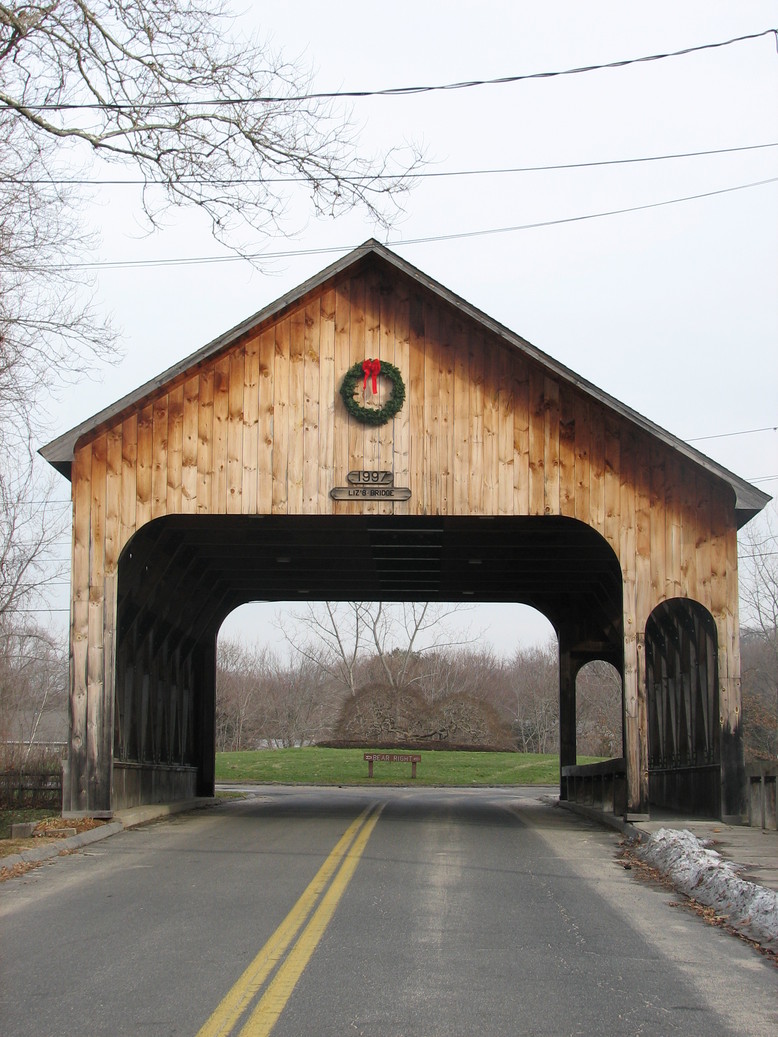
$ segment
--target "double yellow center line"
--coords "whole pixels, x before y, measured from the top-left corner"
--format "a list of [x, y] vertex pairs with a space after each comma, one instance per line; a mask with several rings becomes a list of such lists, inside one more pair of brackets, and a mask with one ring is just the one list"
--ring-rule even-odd
[[[378, 804], [366, 809], [347, 829], [293, 908], [224, 998], [198, 1033], [196, 1037], [226, 1037], [235, 1033], [242, 1037], [266, 1037], [274, 1026], [327, 927], [346, 888], [352, 877], [385, 804]], [[258, 996], [258, 1001], [239, 1032], [235, 1029]]]

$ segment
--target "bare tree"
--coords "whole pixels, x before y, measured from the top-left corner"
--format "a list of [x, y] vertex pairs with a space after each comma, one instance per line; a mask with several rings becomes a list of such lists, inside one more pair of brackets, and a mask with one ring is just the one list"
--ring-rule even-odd
[[[391, 218], [400, 192], [407, 188], [416, 156], [398, 165], [393, 153], [378, 161], [358, 155], [354, 132], [341, 106], [313, 90], [310, 71], [274, 52], [270, 44], [251, 39], [238, 42], [232, 18], [223, 0], [61, 0], [52, 2], [0, 4], [0, 96], [5, 122], [23, 126], [30, 148], [48, 159], [51, 139], [63, 147], [88, 150], [110, 164], [133, 168], [142, 181], [141, 206], [152, 227], [169, 205], [194, 205], [206, 214], [216, 237], [244, 250], [259, 234], [280, 229], [294, 184], [304, 186], [317, 213], [335, 214], [358, 205], [380, 224]], [[50, 170], [54, 180], [62, 165]]]
[[778, 534], [775, 528], [775, 519], [772, 510], [767, 510], [746, 526], [741, 534], [741, 563], [740, 600], [743, 624], [746, 629], [758, 632], [778, 662]]
[[[307, 641], [287, 630], [287, 640], [293, 650], [316, 665], [352, 696], [364, 683], [381, 684], [390, 689], [423, 684], [427, 676], [434, 673], [437, 665], [434, 657], [462, 640], [449, 632], [446, 622], [449, 617], [467, 611], [467, 607], [414, 602], [390, 604], [378, 602], [323, 603], [309, 605], [307, 612], [293, 617], [296, 624], [308, 631]], [[421, 661], [432, 659], [428, 665]]]
[[741, 534], [741, 568], [740, 591], [741, 617], [741, 658], [743, 725], [746, 755], [749, 760], [775, 760], [778, 755], [778, 535], [775, 531], [774, 508], [764, 512], [745, 527]]
[[63, 644], [47, 631], [32, 623], [21, 624], [12, 616], [0, 617], [0, 742], [2, 746], [2, 765], [23, 770], [31, 765], [38, 766], [41, 756], [50, 756], [48, 748], [52, 742], [63, 740], [66, 728], [67, 678], [67, 656]]
[[4, 458], [5, 464], [0, 466], [0, 622], [10, 623], [12, 616], [42, 601], [50, 584], [63, 577], [66, 563], [53, 559], [66, 516], [51, 505], [51, 485], [33, 479], [33, 470], [29, 460], [19, 462], [15, 454], [9, 451]]
[[316, 666], [304, 659], [289, 666], [276, 666], [266, 685], [262, 713], [262, 725], [263, 739], [269, 746], [285, 748], [309, 745], [331, 736], [336, 703], [331, 686]]
[[551, 753], [558, 751], [559, 733], [559, 683], [556, 644], [547, 645], [518, 650], [508, 665], [510, 697], [504, 704], [510, 712], [517, 748], [523, 752]]
[[252, 746], [257, 737], [259, 705], [262, 692], [261, 686], [265, 677], [265, 652], [261, 650], [256, 651], [235, 640], [225, 640], [219, 643], [216, 690], [216, 746], [219, 751], [238, 751]]
[[264, 647], [248, 646], [237, 640], [225, 640], [219, 643], [216, 697], [216, 742], [218, 751], [236, 751], [261, 747], [283, 748], [310, 744], [330, 735], [337, 704], [333, 700], [332, 690], [318, 668], [305, 659], [291, 664], [283, 664], [274, 653]]
[[576, 737], [578, 752], [587, 755], [617, 757], [622, 756], [622, 682], [618, 670], [608, 662], [597, 660], [584, 666], [578, 675], [576, 683]]

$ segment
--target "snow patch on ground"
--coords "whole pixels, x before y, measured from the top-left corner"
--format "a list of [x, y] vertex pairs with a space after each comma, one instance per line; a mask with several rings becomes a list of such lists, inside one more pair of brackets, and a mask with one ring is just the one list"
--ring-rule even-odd
[[742, 867], [723, 858], [689, 831], [661, 828], [633, 850], [639, 858], [664, 873], [678, 889], [700, 903], [712, 908], [732, 926], [749, 938], [774, 951], [778, 951], [778, 893], [741, 878], [739, 874]]

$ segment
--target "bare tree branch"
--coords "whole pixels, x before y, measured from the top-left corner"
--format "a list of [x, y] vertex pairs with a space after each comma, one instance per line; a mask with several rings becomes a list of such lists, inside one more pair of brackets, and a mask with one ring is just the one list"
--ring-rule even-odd
[[32, 140], [47, 138], [88, 149], [110, 163], [131, 164], [146, 181], [141, 204], [151, 227], [169, 205], [195, 205], [209, 217], [215, 238], [236, 247], [239, 234], [279, 231], [291, 196], [278, 182], [280, 176], [303, 180], [316, 213], [334, 215], [357, 206], [383, 227], [397, 215], [401, 195], [409, 188], [420, 155], [413, 147], [378, 158], [360, 156], [348, 114], [330, 100], [301, 98], [310, 84], [312, 72], [275, 54], [269, 44], [252, 39], [238, 44], [231, 16], [222, 0], [65, 0], [55, 3], [0, 4], [0, 101], [7, 115], [25, 125]]

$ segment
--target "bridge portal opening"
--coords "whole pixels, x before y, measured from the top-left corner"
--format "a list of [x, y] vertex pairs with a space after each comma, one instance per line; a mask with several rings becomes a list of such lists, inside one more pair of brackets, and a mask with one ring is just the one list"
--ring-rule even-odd
[[[113, 760], [113, 800], [128, 804], [212, 793], [214, 780], [216, 648], [218, 632], [227, 614], [248, 601], [518, 602], [534, 607], [549, 619], [559, 638], [560, 657], [580, 666], [595, 658], [620, 663], [622, 648], [622, 580], [618, 562], [603, 538], [583, 523], [562, 517], [388, 517], [377, 516], [176, 516], [150, 521], [129, 541], [119, 560]], [[575, 759], [575, 684], [560, 680], [560, 751], [563, 760]]]

